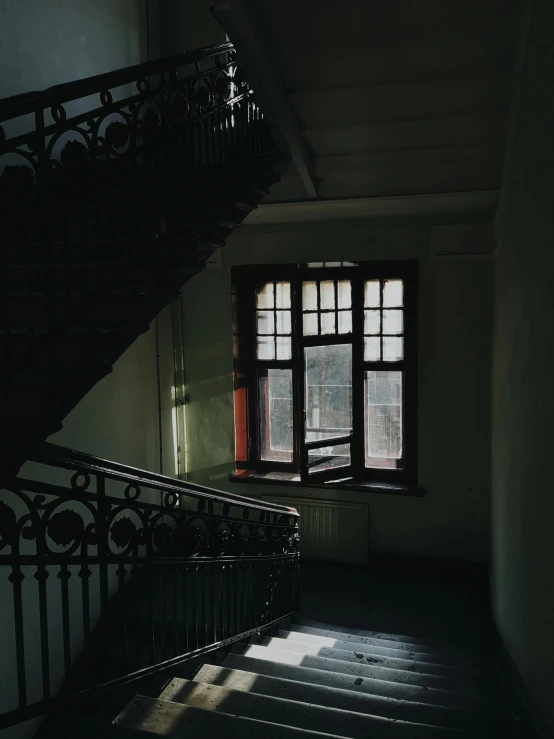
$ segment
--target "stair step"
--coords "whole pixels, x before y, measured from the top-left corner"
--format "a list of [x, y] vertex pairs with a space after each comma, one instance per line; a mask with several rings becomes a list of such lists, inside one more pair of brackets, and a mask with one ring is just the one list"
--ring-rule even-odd
[[298, 728], [273, 724], [256, 719], [216, 712], [168, 701], [137, 695], [114, 721], [114, 725], [130, 728], [137, 728], [167, 737], [174, 737], [195, 739], [201, 737], [209, 739], [258, 739], [262, 736], [272, 739], [298, 739], [310, 737], [324, 739], [340, 737], [346, 739], [345, 735], [316, 732]]
[[[364, 636], [340, 631], [338, 626], [333, 630], [307, 626], [297, 623], [292, 623], [289, 627], [289, 632], [301, 635], [321, 637], [343, 642], [359, 645], [376, 646], [396, 650], [402, 650], [406, 652], [414, 652], [427, 655], [433, 660], [438, 659], [445, 659], [450, 664], [457, 664], [471, 666], [484, 660], [476, 653], [470, 653], [466, 651], [449, 647], [428, 645], [420, 642], [406, 641], [401, 641], [395, 638], [385, 638], [385, 635], [379, 636]], [[387, 635], [392, 637], [395, 635]]]
[[440, 727], [428, 726], [364, 714], [273, 696], [264, 696], [248, 691], [204, 683], [197, 678], [193, 681], [174, 677], [158, 698], [193, 707], [265, 721], [275, 725], [283, 725], [339, 735], [344, 734], [353, 739], [365, 739], [370, 736], [374, 739], [391, 739], [405, 736], [409, 729], [411, 739], [449, 739], [476, 736], [476, 733], [454, 731]]
[[287, 662], [287, 664], [302, 665], [360, 676], [372, 678], [452, 692], [482, 695], [497, 696], [499, 691], [497, 686], [491, 686], [484, 682], [474, 683], [470, 681], [419, 673], [377, 665], [340, 659], [342, 655], [339, 651], [336, 657], [322, 657], [265, 646], [249, 645], [243, 651], [244, 655], [264, 659]]
[[421, 662], [413, 657], [404, 658], [393, 656], [378, 654], [371, 650], [375, 649], [362, 644], [363, 649], [347, 642], [336, 642], [329, 646], [316, 643], [308, 643], [278, 636], [276, 637], [264, 637], [260, 639], [253, 639], [251, 643], [273, 648], [296, 652], [302, 654], [326, 657], [363, 664], [367, 664], [417, 673], [455, 678], [463, 681], [470, 680], [478, 681], [487, 680], [492, 680], [492, 675], [480, 670], [434, 663], [429, 661]]
[[195, 681], [263, 695], [278, 697], [296, 701], [402, 721], [444, 727], [456, 727], [460, 730], [487, 733], [501, 732], [503, 734], [510, 729], [510, 724], [505, 717], [440, 706], [428, 705], [416, 702], [359, 692], [334, 686], [316, 684], [240, 670], [227, 667], [207, 664], [202, 666], [194, 677]]
[[310, 632], [307, 627], [298, 627], [293, 630], [292, 626], [290, 631], [281, 630], [276, 634], [279, 638], [302, 643], [312, 644], [341, 649], [358, 651], [366, 653], [441, 665], [445, 665], [472, 669], [479, 673], [491, 669], [491, 663], [485, 660], [454, 653], [428, 652], [418, 650], [417, 645], [411, 645], [412, 649], [407, 649], [401, 642], [388, 642], [376, 639], [366, 639], [362, 641], [356, 641], [357, 637], [345, 635], [341, 639], [337, 633], [334, 638]]
[[365, 638], [375, 638], [399, 642], [406, 644], [429, 647], [430, 649], [449, 650], [456, 652], [462, 652], [466, 651], [458, 642], [454, 642], [421, 637], [422, 636], [391, 633], [381, 631], [356, 628], [346, 625], [333, 624], [301, 618], [295, 620], [293, 627], [297, 625], [309, 627], [331, 632], [364, 637]]
[[448, 707], [480, 713], [486, 713], [496, 715], [505, 715], [509, 712], [504, 701], [491, 702], [487, 697], [466, 693], [457, 693], [392, 682], [353, 674], [333, 671], [328, 665], [321, 664], [319, 668], [298, 665], [234, 654], [228, 654], [223, 663], [224, 667], [246, 671], [273, 677], [280, 677], [300, 682], [337, 688], [399, 700], [415, 702], [435, 706]]
[[392, 669], [388, 667], [382, 667], [365, 664], [359, 664], [329, 657], [320, 657], [266, 647], [252, 645], [245, 647], [241, 653], [246, 657], [282, 663], [299, 667], [307, 667], [350, 675], [406, 685], [412, 685], [420, 688], [438, 690], [456, 695], [465, 695], [474, 696], [476, 700], [496, 700], [500, 698], [499, 690], [485, 683], [474, 684], [469, 681], [455, 680], [451, 678]]

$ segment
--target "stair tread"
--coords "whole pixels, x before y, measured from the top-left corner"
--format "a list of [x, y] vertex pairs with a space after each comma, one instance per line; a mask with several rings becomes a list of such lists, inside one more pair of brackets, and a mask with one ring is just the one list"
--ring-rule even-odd
[[364, 739], [368, 735], [376, 739], [391, 739], [396, 736], [405, 736], [409, 727], [411, 739], [454, 739], [454, 737], [473, 737], [481, 735], [475, 732], [466, 732], [376, 716], [325, 706], [292, 700], [279, 696], [263, 696], [247, 690], [239, 690], [228, 687], [205, 683], [197, 677], [193, 680], [173, 678], [160, 695], [160, 699], [217, 712], [262, 720], [272, 723], [340, 735], [344, 733], [352, 739]]
[[320, 705], [393, 719], [443, 727], [455, 726], [461, 729], [485, 732], [495, 731], [501, 728], [508, 728], [508, 721], [504, 716], [486, 714], [452, 707], [426, 704], [415, 701], [360, 692], [351, 688], [354, 681], [341, 675], [342, 681], [333, 686], [296, 680], [293, 673], [288, 677], [279, 677], [230, 667], [204, 664], [194, 677], [194, 681], [220, 685], [230, 688], [249, 691], [257, 694], [281, 697], [292, 700]]
[[439, 650], [431, 652], [419, 650], [419, 645], [410, 645], [399, 642], [389, 642], [385, 640], [360, 637], [336, 633], [332, 636], [325, 636], [334, 632], [326, 632], [314, 633], [319, 630], [311, 630], [307, 627], [297, 627], [291, 626], [288, 631], [282, 630], [276, 634], [281, 638], [302, 642], [355, 650], [376, 654], [404, 659], [413, 659], [417, 661], [463, 667], [483, 671], [491, 668], [491, 662], [483, 657], [471, 656], [449, 651], [443, 652]]
[[424, 638], [420, 636], [392, 633], [376, 630], [362, 629], [342, 624], [333, 624], [301, 618], [296, 620], [292, 625], [292, 630], [297, 625], [345, 635], [356, 636], [367, 638], [375, 638], [407, 644], [412, 646], [425, 647], [431, 650], [449, 650], [460, 653], [467, 653], [468, 650], [457, 641], [453, 641], [439, 640], [431, 638]]
[[334, 671], [323, 664], [318, 667], [302, 666], [241, 655], [229, 654], [223, 662], [223, 666], [276, 677], [284, 677], [302, 682], [341, 688], [362, 693], [444, 707], [453, 707], [478, 713], [485, 713], [495, 715], [507, 715], [509, 712], [505, 703], [501, 701], [493, 703], [480, 695], [461, 693], [432, 689], [348, 673]]
[[321, 656], [355, 662], [362, 664], [369, 664], [431, 675], [439, 675], [465, 680], [492, 680], [493, 674], [484, 670], [477, 670], [464, 667], [435, 663], [429, 660], [419, 661], [410, 653], [405, 657], [383, 654], [374, 651], [374, 648], [363, 645], [359, 646], [346, 642], [336, 642], [328, 645], [308, 642], [278, 636], [274, 637], [265, 637], [258, 641], [252, 640], [253, 645], [258, 643], [262, 645], [310, 655]]
[[344, 660], [337, 657], [321, 657], [264, 646], [248, 645], [244, 650], [245, 656], [253, 656], [264, 659], [273, 659], [277, 661], [285, 661], [290, 664], [320, 667], [338, 672], [343, 672], [364, 677], [371, 677], [392, 682], [397, 682], [451, 692], [495, 696], [499, 695], [499, 690], [492, 690], [486, 683], [480, 682], [476, 684], [470, 681], [455, 678], [418, 673], [377, 665], [365, 664]]
[[136, 695], [114, 721], [114, 725], [144, 730], [168, 737], [218, 737], [218, 739], [258, 739], [262, 735], [268, 739], [298, 739], [302, 737], [348, 739], [343, 735], [318, 732], [292, 727], [272, 724], [261, 720], [207, 710], [160, 699], [155, 699], [140, 695]]

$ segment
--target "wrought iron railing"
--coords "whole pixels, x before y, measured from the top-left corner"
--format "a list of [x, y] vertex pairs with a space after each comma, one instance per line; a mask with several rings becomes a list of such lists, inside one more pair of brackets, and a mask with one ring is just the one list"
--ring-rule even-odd
[[[38, 352], [48, 350], [53, 368], [67, 351], [62, 342], [67, 334], [94, 324], [98, 307], [95, 297], [109, 295], [146, 273], [159, 282], [158, 294], [177, 292], [189, 276], [202, 268], [203, 262], [236, 224], [224, 208], [241, 200], [236, 174], [273, 150], [268, 127], [238, 64], [232, 44], [221, 44], [0, 101], [0, 382], [17, 376]], [[197, 195], [204, 183], [207, 192], [199, 207]], [[172, 264], [172, 284], [163, 270]], [[203, 243], [207, 251], [196, 251], [197, 243]]]
[[189, 52], [56, 86], [41, 92], [29, 93], [0, 101], [0, 193], [8, 200], [20, 202], [22, 194], [38, 194], [37, 185], [44, 184], [43, 195], [52, 206], [52, 184], [72, 184], [72, 178], [89, 185], [95, 166], [126, 162], [173, 166], [176, 161], [197, 166], [223, 163], [237, 155], [260, 153], [269, 143], [262, 116], [247, 82], [236, 62], [232, 44], [226, 43]]
[[299, 609], [299, 552], [298, 515], [295, 509], [220, 492], [45, 444], [25, 469], [26, 475], [2, 483], [0, 495], [0, 618], [1, 628], [0, 673], [14, 677], [5, 683], [0, 700], [0, 729], [43, 714], [61, 703], [97, 693], [207, 653], [270, 628]]

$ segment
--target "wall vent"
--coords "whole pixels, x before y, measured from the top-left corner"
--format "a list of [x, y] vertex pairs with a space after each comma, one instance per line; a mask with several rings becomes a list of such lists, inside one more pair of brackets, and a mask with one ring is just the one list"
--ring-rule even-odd
[[430, 238], [432, 254], [435, 258], [489, 257], [493, 254], [495, 246], [494, 228], [491, 222], [486, 223], [464, 224], [437, 226], [432, 226], [430, 230]]

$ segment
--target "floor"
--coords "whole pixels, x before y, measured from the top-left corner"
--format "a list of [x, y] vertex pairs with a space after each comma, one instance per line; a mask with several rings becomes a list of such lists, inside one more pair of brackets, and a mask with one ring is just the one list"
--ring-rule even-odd
[[491, 623], [485, 571], [477, 566], [464, 566], [416, 558], [406, 558], [389, 556], [373, 560], [369, 567], [305, 560], [301, 564], [302, 617], [307, 619], [322, 620], [354, 626], [364, 623], [364, 628], [395, 633], [427, 636], [431, 634], [438, 638], [463, 644], [478, 643], [481, 649], [491, 638]]

